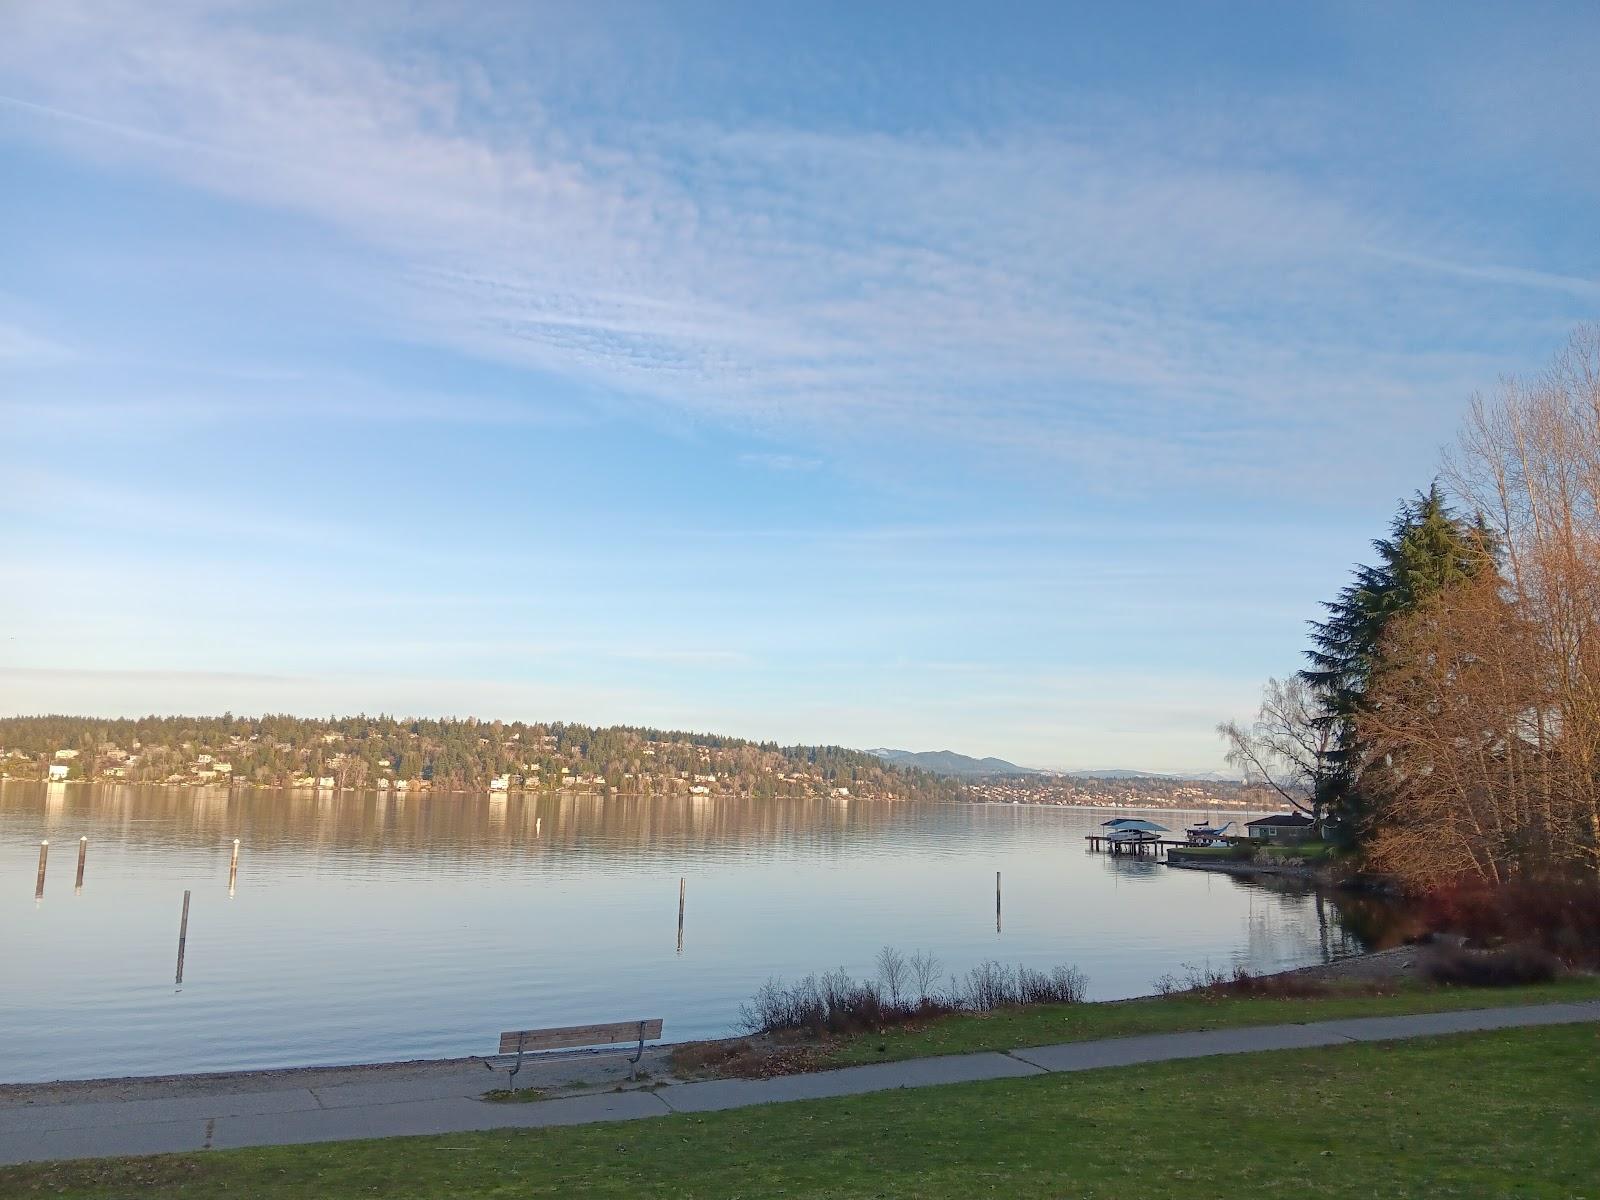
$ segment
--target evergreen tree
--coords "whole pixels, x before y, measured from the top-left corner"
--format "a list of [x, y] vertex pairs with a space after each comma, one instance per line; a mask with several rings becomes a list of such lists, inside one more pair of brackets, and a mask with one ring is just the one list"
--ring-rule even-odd
[[1372, 542], [1379, 559], [1375, 565], [1357, 564], [1353, 579], [1333, 601], [1324, 604], [1328, 618], [1311, 623], [1313, 648], [1305, 652], [1312, 665], [1300, 675], [1315, 690], [1321, 709], [1319, 720], [1334, 730], [1317, 806], [1329, 814], [1344, 840], [1358, 839], [1367, 808], [1360, 784], [1363, 754], [1354, 734], [1354, 719], [1361, 709], [1369, 681], [1380, 662], [1384, 629], [1395, 616], [1410, 611], [1440, 590], [1494, 568], [1494, 541], [1482, 517], [1468, 523], [1451, 512], [1437, 484], [1400, 505], [1388, 537]]

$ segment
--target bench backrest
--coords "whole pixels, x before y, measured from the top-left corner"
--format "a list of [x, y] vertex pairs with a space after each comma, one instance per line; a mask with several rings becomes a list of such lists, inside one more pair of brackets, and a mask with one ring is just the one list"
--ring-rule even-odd
[[660, 1038], [663, 1026], [663, 1019], [501, 1032], [499, 1054], [514, 1054], [520, 1052], [573, 1047], [606, 1045]]

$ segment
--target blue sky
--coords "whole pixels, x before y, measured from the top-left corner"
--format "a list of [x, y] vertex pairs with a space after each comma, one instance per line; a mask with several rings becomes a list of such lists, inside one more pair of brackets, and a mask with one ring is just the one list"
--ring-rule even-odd
[[57, 3], [0, 8], [0, 515], [0, 710], [383, 712], [660, 724], [784, 740], [965, 750], [1056, 767], [1217, 768], [1216, 720], [1249, 713], [1262, 677], [1294, 669], [1309, 619], [1406, 493], [1427, 484], [1471, 394], [1538, 365], [1600, 307], [1600, 164], [1592, 82], [1600, 9], [1574, 5], [805, 5]]

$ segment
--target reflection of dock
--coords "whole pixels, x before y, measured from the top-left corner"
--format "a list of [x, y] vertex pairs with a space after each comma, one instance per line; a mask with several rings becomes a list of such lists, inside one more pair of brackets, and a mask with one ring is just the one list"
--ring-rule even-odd
[[1085, 836], [1093, 852], [1104, 850], [1113, 855], [1144, 855], [1159, 856], [1169, 848], [1175, 847], [1182, 848], [1190, 845], [1188, 841], [1161, 839], [1156, 837], [1140, 838], [1131, 838], [1102, 834], [1092, 834]]

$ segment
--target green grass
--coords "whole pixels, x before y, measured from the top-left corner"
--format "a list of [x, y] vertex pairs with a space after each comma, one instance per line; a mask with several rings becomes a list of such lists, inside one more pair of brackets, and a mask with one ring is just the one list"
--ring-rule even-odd
[[1251, 849], [1246, 846], [1224, 845], [1226, 846], [1188, 846], [1169, 850], [1169, 859], [1176, 861], [1199, 860], [1228, 861], [1247, 861], [1251, 856]]
[[1217, 997], [1185, 994], [1109, 1003], [1037, 1006], [948, 1016], [917, 1026], [850, 1038], [826, 1050], [825, 1065], [845, 1065], [1133, 1035], [1429, 1012], [1600, 998], [1600, 978], [1582, 977], [1545, 984], [1500, 989], [1405, 987], [1391, 996], [1333, 995], [1311, 998]]
[[456, 1197], [880, 1197], [897, 1198], [1038, 1197], [1374, 1197], [1594, 1196], [1600, 1189], [1600, 1038], [1594, 1025], [1493, 1032], [1392, 1044], [1360, 1044], [955, 1086], [574, 1128], [441, 1136], [0, 1169], [0, 1195], [16, 1200], [34, 1197], [258, 1197], [264, 1200], [335, 1200], [371, 1196], [441, 1200]]
[[516, 1089], [492, 1089], [483, 1093], [481, 1097], [484, 1101], [503, 1104], [526, 1103], [541, 1101], [549, 1098], [549, 1093], [544, 1089], [533, 1087], [527, 1087]]
[[1332, 844], [1319, 842], [1304, 842], [1306, 843], [1279, 845], [1263, 845], [1256, 849], [1256, 857], [1259, 861], [1270, 862], [1274, 860], [1299, 859], [1308, 862], [1314, 862], [1327, 857], [1333, 853]]

